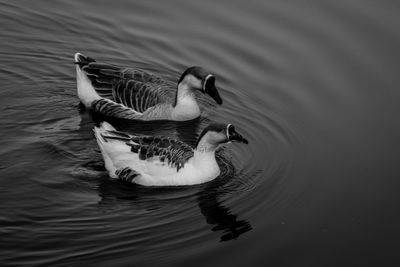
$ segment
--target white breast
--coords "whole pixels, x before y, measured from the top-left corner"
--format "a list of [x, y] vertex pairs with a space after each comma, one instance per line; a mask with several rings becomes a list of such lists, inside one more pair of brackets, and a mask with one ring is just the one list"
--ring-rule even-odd
[[200, 108], [194, 96], [194, 94], [187, 94], [179, 98], [177, 104], [172, 111], [172, 119], [175, 120], [188, 120], [196, 118], [200, 116]]

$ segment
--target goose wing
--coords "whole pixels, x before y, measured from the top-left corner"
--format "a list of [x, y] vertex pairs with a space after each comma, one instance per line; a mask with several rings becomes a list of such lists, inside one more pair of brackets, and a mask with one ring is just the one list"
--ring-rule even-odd
[[122, 68], [109, 64], [100, 63], [93, 61], [81, 67], [81, 68], [90, 80], [97, 93], [101, 96], [111, 100], [142, 113], [149, 108], [160, 103], [173, 103], [175, 90], [174, 85], [170, 82], [164, 80], [157, 76], [138, 69], [132, 69]]
[[152, 161], [154, 160], [167, 163], [171, 167], [176, 169], [178, 172], [194, 154], [192, 147], [180, 141], [173, 139], [164, 137], [144, 136], [131, 136], [130, 141], [126, 143], [131, 147], [131, 152], [139, 154], [139, 159], [144, 160], [148, 160]]
[[166, 167], [172, 172], [177, 172], [193, 157], [194, 152], [191, 146], [178, 140], [166, 137], [142, 136], [136, 136], [116, 131], [107, 131], [101, 135], [105, 141], [110, 140], [118, 140], [124, 142], [130, 149], [130, 154], [133, 156], [137, 156], [143, 171], [150, 175], [165, 175], [166, 168], [160, 168], [163, 170], [159, 170], [160, 167]]

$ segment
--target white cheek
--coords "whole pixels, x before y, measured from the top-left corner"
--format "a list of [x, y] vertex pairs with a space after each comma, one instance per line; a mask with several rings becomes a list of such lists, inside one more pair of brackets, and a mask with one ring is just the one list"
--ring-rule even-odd
[[190, 75], [189, 78], [189, 83], [193, 86], [191, 87], [198, 88], [202, 88], [201, 80], [200, 80], [192, 75]]

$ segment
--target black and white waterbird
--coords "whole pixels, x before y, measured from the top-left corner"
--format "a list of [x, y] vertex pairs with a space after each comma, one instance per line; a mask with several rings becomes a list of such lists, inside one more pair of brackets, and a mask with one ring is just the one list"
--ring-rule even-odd
[[191, 67], [185, 70], [178, 81], [177, 86], [155, 75], [136, 69], [121, 68], [110, 64], [100, 63], [91, 58], [76, 52], [75, 57], [78, 96], [81, 102], [87, 107], [101, 114], [113, 117], [138, 120], [163, 120], [182, 121], [191, 120], [199, 117], [201, 112], [200, 107], [195, 96], [195, 91], [200, 91], [207, 94], [213, 98], [218, 105], [223, 103], [215, 84], [216, 79], [214, 75], [200, 67]]
[[101, 151], [105, 164], [105, 166], [111, 178], [117, 178], [122, 180], [147, 186], [167, 186], [190, 185], [204, 183], [212, 180], [219, 176], [220, 170], [215, 157], [215, 151], [222, 144], [235, 141], [247, 144], [249, 142], [239, 134], [231, 124], [212, 124], [206, 127], [199, 136], [195, 148], [183, 142], [167, 137], [145, 136], [138, 136], [116, 131], [117, 130], [108, 123], [104, 121], [100, 126], [94, 128], [96, 139]]

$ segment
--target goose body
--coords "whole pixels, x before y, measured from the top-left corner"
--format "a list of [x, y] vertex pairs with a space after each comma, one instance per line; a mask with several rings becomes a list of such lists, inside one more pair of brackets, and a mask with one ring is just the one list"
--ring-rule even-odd
[[215, 77], [210, 73], [199, 67], [193, 67], [189, 68], [183, 73], [176, 87], [170, 82], [148, 73], [137, 69], [121, 68], [113, 65], [95, 62], [95, 60], [77, 52], [74, 57], [76, 66], [77, 87], [79, 99], [86, 107], [104, 115], [113, 117], [138, 120], [167, 120], [182, 121], [195, 119], [200, 116], [201, 110], [195, 96], [196, 90], [209, 94], [218, 104], [223, 104], [215, 85]]
[[220, 169], [215, 158], [215, 151], [218, 145], [230, 141], [239, 141], [247, 143], [245, 139], [235, 131], [233, 125], [212, 125], [206, 128], [200, 136], [195, 149], [183, 142], [166, 137], [142, 136], [132, 135], [116, 131], [110, 124], [103, 122], [100, 127], [94, 127], [95, 136], [105, 162], [105, 166], [111, 178], [117, 178], [122, 180], [147, 186], [165, 186], [190, 185], [204, 183], [215, 179], [220, 173]]

